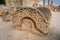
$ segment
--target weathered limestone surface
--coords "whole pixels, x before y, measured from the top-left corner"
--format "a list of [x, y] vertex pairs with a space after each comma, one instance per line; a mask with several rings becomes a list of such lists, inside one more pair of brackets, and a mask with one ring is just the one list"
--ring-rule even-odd
[[0, 5], [0, 15], [1, 17], [4, 13], [6, 8], [4, 7], [6, 6]]
[[6, 0], [6, 5], [9, 7], [34, 7], [32, 6], [38, 7], [39, 5], [39, 0]]
[[[47, 17], [50, 17], [49, 18], [50, 19], [51, 15], [52, 14], [48, 13], [50, 15], [48, 16], [46, 17], [47, 18], [46, 20], [43, 18], [45, 18], [46, 15], [46, 14], [41, 12], [41, 10], [39, 13], [39, 10], [32, 8], [20, 8], [13, 17], [13, 22], [12, 20], [14, 27], [15, 28], [21, 30], [26, 30], [26, 31], [34, 33], [36, 35], [43, 35], [48, 33], [48, 27], [49, 23], [48, 22], [49, 20], [48, 21], [45, 21], [48, 19]], [[44, 15], [43, 16], [43, 14], [44, 14]]]
[[2, 16], [2, 19], [6, 21], [11, 21], [13, 17], [14, 13], [14, 9], [9, 9], [7, 10], [6, 8], [7, 12], [6, 10]]
[[[6, 6], [8, 7], [5, 10], [4, 7], [3, 8], [1, 8], [1, 12], [0, 13], [2, 15], [2, 19], [6, 21], [12, 21], [12, 24], [13, 26], [12, 27], [13, 29], [12, 30], [14, 30], [14, 32], [13, 31], [11, 32], [13, 35], [9, 35], [13, 37], [11, 40], [40, 40], [40, 37], [44, 36], [48, 34], [48, 27], [50, 22], [50, 18], [51, 18], [51, 13], [50, 13], [50, 10], [48, 8], [44, 8], [44, 7], [38, 7], [39, 4], [38, 3], [39, 1], [38, 0], [33, 0], [31, 1], [31, 0], [6, 0]], [[17, 36], [16, 34], [18, 34]], [[18, 38], [16, 38], [18, 36]], [[35, 7], [33, 8], [33, 7]], [[7, 9], [8, 8], [8, 9]], [[16, 8], [16, 9], [15, 8]], [[19, 32], [20, 31], [20, 32]], [[20, 34], [20, 35], [19, 35]], [[19, 38], [20, 37], [20, 38]]]
[[[59, 40], [60, 38], [60, 21], [59, 16], [60, 18], [60, 13], [58, 12], [53, 12], [52, 14], [52, 18], [50, 28], [49, 26], [49, 31], [48, 35], [44, 37], [43, 35], [44, 38], [40, 38], [39, 36], [34, 35], [34, 34], [29, 32], [28, 34], [25, 30], [25, 33], [23, 30], [19, 30], [13, 29], [13, 26], [11, 22], [6, 22], [2, 21], [1, 17], [0, 20], [0, 40], [14, 40], [12, 39], [17, 40], [21, 40], [21, 38], [25, 38], [22, 40], [34, 40], [32, 39], [37, 40], [42, 40], [40, 39], [45, 40]], [[25, 36], [24, 37], [24, 35], [25, 35]]]

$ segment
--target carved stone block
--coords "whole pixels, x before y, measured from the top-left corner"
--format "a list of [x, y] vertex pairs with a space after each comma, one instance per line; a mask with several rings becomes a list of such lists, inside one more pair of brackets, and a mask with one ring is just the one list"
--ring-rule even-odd
[[[19, 30], [24, 30], [24, 31], [27, 31], [36, 34], [36, 35], [46, 35], [48, 33], [48, 25], [49, 25], [49, 22], [48, 21], [50, 21], [48, 19], [50, 19], [51, 15], [50, 13], [47, 13], [47, 14], [41, 11], [38, 8], [28, 8], [26, 7], [26, 8], [21, 8], [18, 10], [18, 12], [16, 12], [16, 14], [13, 16], [13, 20], [12, 22], [14, 26], [14, 28], [19, 29]], [[50, 15], [48, 16], [48, 14]], [[46, 12], [48, 12], [46, 11]], [[46, 16], [47, 15], [47, 17]], [[43, 9], [42, 10], [43, 10]], [[50, 17], [49, 16], [50, 16]], [[48, 17], [48, 18], [47, 18]]]

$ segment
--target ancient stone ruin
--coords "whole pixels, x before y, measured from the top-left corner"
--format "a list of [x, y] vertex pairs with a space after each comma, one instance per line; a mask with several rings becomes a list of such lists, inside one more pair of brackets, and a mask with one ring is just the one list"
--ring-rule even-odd
[[12, 21], [13, 27], [14, 28], [18, 30], [28, 31], [26, 32], [29, 33], [29, 32], [34, 34], [35, 35], [41, 36], [42, 35], [47, 35], [48, 33], [48, 29], [50, 21], [51, 16], [51, 12], [50, 12], [49, 8], [45, 7], [39, 7], [39, 0], [6, 0], [6, 6], [4, 7], [0, 6], [0, 11], [1, 9], [0, 14], [0, 15], [4, 21]]

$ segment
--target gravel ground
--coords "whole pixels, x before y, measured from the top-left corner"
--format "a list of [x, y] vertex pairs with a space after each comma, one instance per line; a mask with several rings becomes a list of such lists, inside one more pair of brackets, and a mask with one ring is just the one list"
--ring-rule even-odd
[[[30, 33], [29, 33], [27, 34], [25, 33], [17, 30], [14, 30], [12, 27], [12, 22], [4, 22], [0, 17], [0, 40], [22, 40], [26, 40], [24, 38], [26, 38], [22, 35], [23, 37], [22, 38], [23, 39], [20, 39], [19, 35], [20, 37], [21, 35], [20, 34], [24, 33], [25, 34], [27, 35], [25, 35], [25, 36], [29, 35], [29, 37], [31, 38], [26, 39], [28, 40], [28, 39], [31, 40], [40, 40], [40, 37], [36, 37], [36, 36]], [[60, 40], [60, 13], [58, 12], [52, 12], [52, 18], [50, 24], [49, 30], [49, 34], [47, 36], [43, 37], [43, 39], [41, 40]], [[30, 35], [28, 34], [30, 34], [32, 35]]]

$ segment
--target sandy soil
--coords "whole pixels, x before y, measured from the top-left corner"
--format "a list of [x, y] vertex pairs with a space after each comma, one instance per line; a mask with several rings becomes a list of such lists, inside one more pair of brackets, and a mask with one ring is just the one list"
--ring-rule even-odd
[[[21, 36], [20, 34], [22, 34], [22, 32], [21, 31], [15, 30], [12, 27], [14, 26], [12, 26], [12, 22], [5, 22], [0, 18], [0, 40], [25, 40], [25, 39], [23, 39], [25, 37], [22, 35], [23, 37], [22, 39], [19, 38], [19, 36]], [[60, 13], [57, 12], [52, 12], [52, 19], [51, 19], [50, 27], [49, 27], [49, 34], [47, 36], [44, 37], [44, 36], [42, 40], [60, 40]], [[30, 32], [29, 34], [26, 35], [26, 36], [29, 35], [30, 38], [28, 38], [29, 40], [40, 40], [40, 38], [35, 36], [34, 34], [33, 36], [32, 35], [29, 35], [29, 34], [31, 34]], [[32, 36], [32, 37], [31, 36]], [[17, 38], [16, 38], [17, 37]], [[34, 37], [34, 38], [33, 37]], [[33, 39], [32, 38], [33, 38]], [[36, 38], [36, 39], [35, 39]]]

